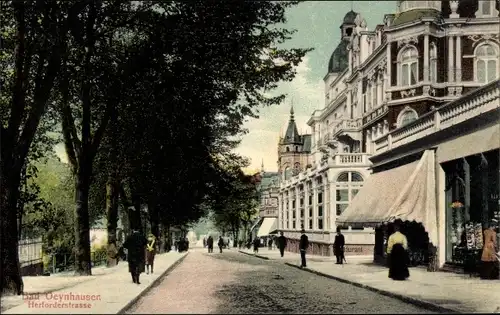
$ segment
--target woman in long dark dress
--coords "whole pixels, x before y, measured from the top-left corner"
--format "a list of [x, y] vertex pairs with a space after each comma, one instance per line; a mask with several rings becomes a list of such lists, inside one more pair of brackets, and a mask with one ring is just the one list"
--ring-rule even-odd
[[394, 233], [388, 238], [387, 252], [389, 255], [389, 278], [396, 280], [406, 280], [409, 276], [409, 272], [407, 264], [408, 258], [407, 250], [408, 248], [408, 242], [406, 236], [400, 232], [400, 227], [398, 223], [394, 223]]

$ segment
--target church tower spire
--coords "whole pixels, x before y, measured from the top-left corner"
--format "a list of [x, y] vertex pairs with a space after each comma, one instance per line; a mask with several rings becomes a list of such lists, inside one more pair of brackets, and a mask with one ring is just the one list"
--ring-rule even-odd
[[284, 139], [284, 143], [291, 144], [300, 143], [300, 136], [295, 122], [294, 115], [293, 102], [290, 111], [290, 117], [287, 129], [285, 135]]

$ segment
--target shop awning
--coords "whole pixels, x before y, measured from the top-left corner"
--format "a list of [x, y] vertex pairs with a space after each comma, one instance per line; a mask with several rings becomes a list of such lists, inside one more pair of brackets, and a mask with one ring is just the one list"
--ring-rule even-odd
[[469, 133], [465, 133], [454, 139], [443, 143], [438, 146], [437, 155], [437, 159], [438, 163], [441, 163], [460, 158], [496, 149], [500, 148], [500, 126], [497, 124]]
[[254, 224], [251, 228], [250, 231], [252, 231], [264, 220], [261, 218], [259, 218]]
[[264, 218], [264, 219], [261, 226], [258, 231], [257, 236], [258, 237], [268, 236], [269, 235], [277, 230], [277, 219], [275, 218]]
[[427, 150], [418, 161], [395, 168], [373, 174], [369, 177], [362, 188], [342, 215], [337, 218], [337, 224], [341, 225], [362, 226], [374, 226], [397, 219], [419, 222], [423, 224], [429, 235], [429, 239], [433, 244], [437, 244], [438, 237], [437, 232], [437, 214], [435, 194], [435, 155], [433, 150]]

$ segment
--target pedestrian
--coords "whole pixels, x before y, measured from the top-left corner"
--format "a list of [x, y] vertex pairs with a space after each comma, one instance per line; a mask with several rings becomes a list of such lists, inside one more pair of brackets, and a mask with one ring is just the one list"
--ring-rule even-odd
[[203, 239], [203, 247], [205, 248], [207, 246], [207, 242], [205, 236]]
[[272, 238], [269, 238], [268, 243], [268, 250], [272, 250], [272, 246], [273, 242]]
[[254, 254], [257, 254], [259, 249], [260, 244], [260, 240], [257, 238], [256, 237], [253, 241], [253, 244]]
[[220, 251], [221, 254], [223, 252], [223, 248], [225, 244], [225, 243], [222, 236], [220, 236], [219, 239], [218, 244]]
[[133, 282], [140, 285], [139, 276], [140, 278], [140, 273], [144, 271], [144, 259], [145, 257], [144, 252], [147, 241], [145, 237], [137, 230], [133, 230], [131, 234], [127, 238], [123, 246], [123, 247], [127, 249], [127, 256], [129, 267], [129, 271], [131, 274]]
[[145, 256], [146, 264], [146, 274], [150, 274], [149, 273], [150, 270], [152, 275], [153, 272], [154, 266], [154, 261], [156, 253], [156, 245], [155, 243], [156, 239], [154, 235], [150, 234], [148, 237], [148, 241], [146, 245], [146, 258]]
[[214, 241], [212, 236], [209, 236], [207, 240], [208, 253], [213, 253], [213, 245]]
[[188, 251], [189, 249], [189, 243], [190, 243], [188, 238], [185, 238], [185, 246], [184, 251]]
[[284, 252], [287, 244], [287, 240], [285, 236], [284, 238], [284, 232], [282, 231], [281, 230], [280, 235], [277, 240], [277, 244], [279, 248], [281, 256], [282, 257], [284, 256]]
[[240, 251], [241, 250], [243, 246], [243, 240], [239, 240], [238, 243]]
[[344, 236], [341, 232], [341, 228], [337, 226], [337, 235], [335, 236], [334, 245], [334, 250], [336, 258], [336, 264], [343, 264], [344, 256], [344, 252], [345, 240]]
[[484, 235], [484, 244], [481, 257], [481, 266], [480, 275], [481, 279], [486, 279], [490, 280], [494, 279], [498, 279], [499, 275], [499, 261], [497, 255], [498, 247], [496, 233], [494, 229], [495, 227], [494, 223], [490, 223], [483, 233]]
[[405, 280], [409, 277], [409, 272], [407, 264], [408, 260], [408, 256], [407, 252], [408, 248], [408, 242], [406, 236], [400, 232], [400, 222], [397, 220], [394, 224], [394, 233], [391, 234], [388, 240], [387, 249], [387, 253], [389, 256], [389, 278], [400, 281]]
[[306, 266], [306, 255], [307, 249], [309, 245], [308, 238], [306, 234], [305, 235], [305, 230], [302, 228], [301, 232], [302, 234], [300, 238], [299, 246], [301, 258], [301, 268], [305, 268]]

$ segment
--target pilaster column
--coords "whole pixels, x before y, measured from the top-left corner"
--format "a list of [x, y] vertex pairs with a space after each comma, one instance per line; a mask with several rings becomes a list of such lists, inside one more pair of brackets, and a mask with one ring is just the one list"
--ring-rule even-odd
[[[390, 88], [391, 86], [391, 72], [392, 68], [391, 53], [391, 47], [392, 43], [390, 42], [389, 42], [386, 49], [386, 64], [387, 68], [386, 73], [386, 90]], [[385, 98], [386, 100], [390, 100], [391, 99], [390, 92], [386, 92], [386, 96]]]
[[291, 229], [293, 228], [293, 223], [292, 225], [293, 219], [293, 212], [294, 210], [292, 206], [293, 204], [292, 199], [293, 201], [293, 193], [292, 189], [289, 189], [288, 192], [288, 228]]
[[328, 208], [330, 219], [330, 231], [335, 231], [336, 227], [337, 215], [337, 208], [335, 204], [336, 200], [335, 199], [335, 180], [331, 180], [328, 186], [328, 192], [329, 190], [328, 197], [329, 200], [328, 205], [329, 203]]
[[[383, 90], [383, 74], [379, 73], [377, 76], [377, 106], [383, 105], [382, 104], [384, 99]], [[380, 71], [382, 71], [381, 69]]]
[[424, 57], [423, 76], [423, 80], [424, 82], [428, 82], [429, 80], [429, 36], [430, 35], [426, 34], [424, 36]]
[[282, 194], [283, 193], [279, 192], [278, 197], [278, 230], [282, 230], [283, 229], [282, 222], [282, 212], [283, 208], [282, 201]]
[[457, 83], [461, 82], [462, 78], [462, 71], [461, 66], [462, 62], [461, 37], [459, 34], [457, 37], [456, 35], [456, 49], [455, 72], [455, 79]]
[[454, 82], [454, 56], [455, 58], [454, 51], [454, 43], [453, 36], [449, 36], [448, 39], [448, 82]]
[[317, 229], [317, 208], [318, 204], [317, 200], [318, 190], [318, 186], [316, 181], [317, 177], [314, 177], [313, 180], [313, 201], [312, 218], [311, 218], [313, 222], [312, 229], [315, 230]]
[[[353, 116], [352, 107], [353, 102], [352, 101], [352, 90], [350, 86], [347, 90], [347, 118], [348, 116], [351, 120]], [[331, 132], [330, 128], [328, 131], [329, 132]]]

